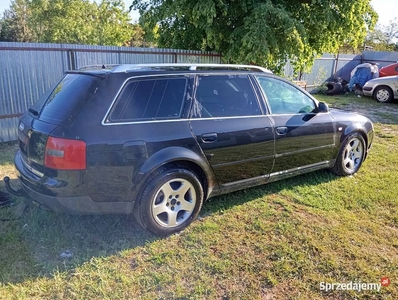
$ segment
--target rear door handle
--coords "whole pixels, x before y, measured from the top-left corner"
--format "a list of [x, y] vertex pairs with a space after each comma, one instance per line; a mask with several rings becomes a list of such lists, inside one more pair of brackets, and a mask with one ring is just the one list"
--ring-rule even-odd
[[215, 142], [217, 139], [217, 133], [206, 133], [201, 136], [202, 141], [206, 143], [208, 143]]
[[279, 135], [286, 135], [286, 134], [288, 130], [288, 128], [284, 126], [282, 127], [277, 127], [276, 129], [276, 133]]

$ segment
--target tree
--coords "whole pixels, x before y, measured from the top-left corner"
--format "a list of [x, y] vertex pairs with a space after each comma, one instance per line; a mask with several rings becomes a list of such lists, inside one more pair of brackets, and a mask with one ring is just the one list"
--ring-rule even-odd
[[386, 43], [391, 44], [397, 43], [398, 41], [398, 18], [396, 18], [388, 23], [390, 24], [388, 25], [383, 27], [384, 31], [383, 29], [386, 39]]
[[98, 7], [96, 16], [95, 21], [93, 25], [96, 38], [95, 44], [102, 45], [120, 45], [118, 46], [126, 45], [129, 43], [134, 33], [134, 29], [129, 22], [130, 20], [127, 10], [124, 10], [124, 5], [122, 1], [118, 0], [102, 0]]
[[131, 25], [133, 29], [133, 34], [130, 41], [130, 46], [133, 47], [145, 47], [144, 35], [144, 31], [143, 30], [139, 24], [131, 24]]
[[33, 38], [33, 34], [28, 24], [31, 16], [31, 12], [28, 7], [28, 0], [13, 0], [11, 2], [10, 9], [6, 10], [0, 23], [1, 24], [0, 33], [0, 40], [7, 41], [11, 41], [30, 42]]
[[367, 46], [371, 46], [374, 50], [379, 51], [398, 51], [398, 18], [393, 19], [387, 26], [377, 25], [375, 29], [369, 32], [368, 36], [366, 38], [365, 43]]
[[32, 17], [30, 21], [32, 29], [35, 33], [36, 38], [38, 42], [57, 43], [92, 43], [92, 20], [95, 14], [95, 5], [89, 1], [75, 0], [63, 1], [65, 0], [31, 0], [30, 8], [32, 11]]
[[86, 0], [31, 0], [31, 7], [33, 12], [32, 25], [40, 42], [77, 43], [104, 45], [112, 45], [121, 46], [131, 39], [133, 32], [129, 22], [128, 12], [124, 8], [123, 3], [119, 0], [102, 0], [99, 4]]
[[128, 12], [125, 8], [122, 0], [104, 0], [96, 2], [85, 0], [15, 0], [5, 14], [1, 21], [1, 27], [0, 40], [30, 42], [67, 43], [121, 46], [129, 44], [134, 34], [138, 40], [139, 33], [136, 32], [136, 28], [130, 22]]
[[190, 49], [215, 50], [223, 55], [227, 61], [242, 63], [253, 63], [266, 66], [279, 73], [286, 61], [291, 59], [296, 70], [302, 70], [311, 66], [316, 56], [326, 52], [337, 53], [341, 45], [349, 44], [355, 47], [363, 43], [367, 30], [373, 28], [377, 20], [377, 15], [370, 5], [370, 0], [357, 0], [353, 1], [341, 0], [216, 0], [133, 0], [132, 7], [139, 10], [141, 15], [140, 22], [145, 31], [159, 25], [159, 36], [158, 45], [162, 47], [174, 47]]

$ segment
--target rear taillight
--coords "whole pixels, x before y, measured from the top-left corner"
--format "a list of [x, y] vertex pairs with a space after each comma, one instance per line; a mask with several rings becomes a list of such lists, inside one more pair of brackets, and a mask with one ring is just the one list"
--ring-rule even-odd
[[86, 143], [80, 140], [66, 139], [61, 138], [49, 137], [46, 144], [45, 154], [45, 158], [44, 163], [46, 167], [59, 170], [82, 170], [86, 169]]

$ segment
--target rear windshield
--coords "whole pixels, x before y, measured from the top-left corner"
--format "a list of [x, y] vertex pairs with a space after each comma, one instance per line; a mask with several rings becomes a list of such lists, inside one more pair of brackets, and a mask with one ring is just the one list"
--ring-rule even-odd
[[53, 123], [59, 123], [68, 118], [70, 120], [72, 117], [72, 110], [78, 103], [81, 108], [92, 95], [99, 84], [100, 78], [91, 75], [75, 74], [66, 74], [63, 78], [51, 93], [45, 101], [40, 112], [40, 119], [46, 122]]

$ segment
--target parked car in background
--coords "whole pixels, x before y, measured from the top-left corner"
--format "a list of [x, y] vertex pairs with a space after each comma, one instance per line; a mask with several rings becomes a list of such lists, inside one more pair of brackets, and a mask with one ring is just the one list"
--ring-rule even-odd
[[379, 77], [383, 77], [390, 76], [398, 75], [398, 62], [381, 68], [380, 67], [379, 73]]
[[[229, 65], [154, 64], [150, 65], [126, 65], [95, 67], [68, 72], [52, 92], [24, 113], [19, 122], [19, 148], [14, 161], [25, 196], [44, 207], [60, 212], [86, 214], [133, 213], [141, 226], [158, 235], [167, 235], [182, 230], [197, 217], [204, 201], [218, 195], [321, 169], [328, 169], [339, 175], [352, 175], [359, 170], [372, 144], [374, 134], [373, 125], [369, 119], [358, 114], [332, 109], [289, 81], [276, 76], [261, 67]], [[13, 192], [9, 179], [5, 178], [7, 190]]]
[[376, 101], [386, 103], [393, 101], [393, 99], [398, 99], [398, 75], [395, 76], [379, 77], [366, 82], [362, 90], [365, 96], [373, 97]]

